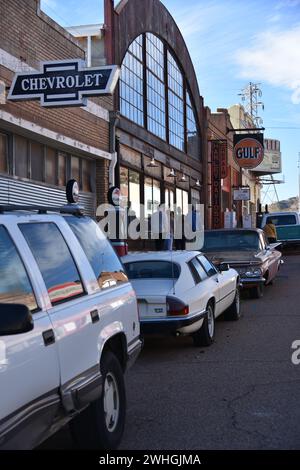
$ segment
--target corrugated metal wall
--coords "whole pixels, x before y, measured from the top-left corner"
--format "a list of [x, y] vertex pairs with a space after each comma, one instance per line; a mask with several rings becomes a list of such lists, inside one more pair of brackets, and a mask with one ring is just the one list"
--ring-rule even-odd
[[[18, 180], [0, 175], [0, 204], [32, 205], [49, 206], [59, 207], [68, 203], [67, 202], [64, 189], [49, 187], [37, 183]], [[81, 193], [79, 202], [85, 209], [85, 214], [95, 217], [96, 205], [96, 195], [89, 193]]]

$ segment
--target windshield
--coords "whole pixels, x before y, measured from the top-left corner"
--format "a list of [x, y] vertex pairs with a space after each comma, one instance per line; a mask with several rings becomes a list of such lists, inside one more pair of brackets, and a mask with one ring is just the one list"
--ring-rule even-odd
[[203, 252], [222, 251], [251, 251], [259, 249], [259, 237], [258, 233], [251, 231], [218, 231], [214, 232], [206, 232], [204, 239], [204, 245], [202, 249]]
[[271, 216], [267, 218], [267, 219], [266, 223], [271, 222], [276, 226], [283, 225], [295, 225], [296, 223], [296, 218], [294, 214], [287, 214], [285, 215]]
[[129, 279], [147, 279], [151, 278], [162, 279], [178, 279], [180, 273], [178, 265], [174, 263], [166, 261], [142, 261], [138, 262], [132, 262], [124, 264]]

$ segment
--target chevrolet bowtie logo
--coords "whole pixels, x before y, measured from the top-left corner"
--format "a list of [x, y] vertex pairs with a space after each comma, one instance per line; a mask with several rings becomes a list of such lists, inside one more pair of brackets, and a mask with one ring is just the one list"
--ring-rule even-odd
[[77, 60], [46, 62], [42, 63], [42, 72], [34, 72], [30, 74], [16, 73], [8, 95], [8, 100], [25, 100], [40, 99], [42, 106], [85, 106], [87, 96], [108, 95], [113, 93], [119, 77], [119, 68], [115, 65], [93, 68], [83, 68], [84, 62]]

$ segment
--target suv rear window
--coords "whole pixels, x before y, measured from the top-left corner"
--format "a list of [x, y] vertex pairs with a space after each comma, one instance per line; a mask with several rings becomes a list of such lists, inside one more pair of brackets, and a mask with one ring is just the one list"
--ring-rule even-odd
[[0, 303], [13, 303], [26, 305], [31, 311], [37, 310], [37, 303], [26, 271], [22, 261], [16, 248], [6, 229], [2, 226], [0, 226]]
[[79, 273], [71, 254], [69, 248], [57, 226], [53, 223], [43, 223], [34, 223], [20, 224], [19, 227], [29, 246], [36, 260], [47, 288], [50, 299], [52, 304], [64, 302], [85, 293], [81, 282]]
[[137, 261], [135, 262], [131, 262], [125, 263], [126, 272], [127, 272], [129, 279], [152, 279], [150, 278], [159, 279], [178, 279], [180, 274], [180, 270], [177, 264], [171, 262], [163, 261]]
[[93, 269], [99, 285], [103, 289], [113, 287], [121, 283], [128, 282], [123, 266], [111, 245], [98, 226], [92, 219], [85, 217], [78, 218], [78, 217], [69, 216], [65, 218], [83, 249]]

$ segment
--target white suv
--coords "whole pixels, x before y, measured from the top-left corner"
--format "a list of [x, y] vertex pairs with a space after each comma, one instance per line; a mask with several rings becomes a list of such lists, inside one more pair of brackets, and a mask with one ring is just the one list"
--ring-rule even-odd
[[78, 208], [67, 206], [60, 212], [53, 214], [53, 209], [0, 207], [0, 449], [22, 449], [35, 447], [70, 421], [72, 433], [80, 448], [117, 448], [123, 434], [126, 406], [125, 391], [123, 375], [127, 367], [135, 360], [141, 349], [140, 330], [136, 297], [116, 254], [96, 223], [90, 218], [82, 216]]

